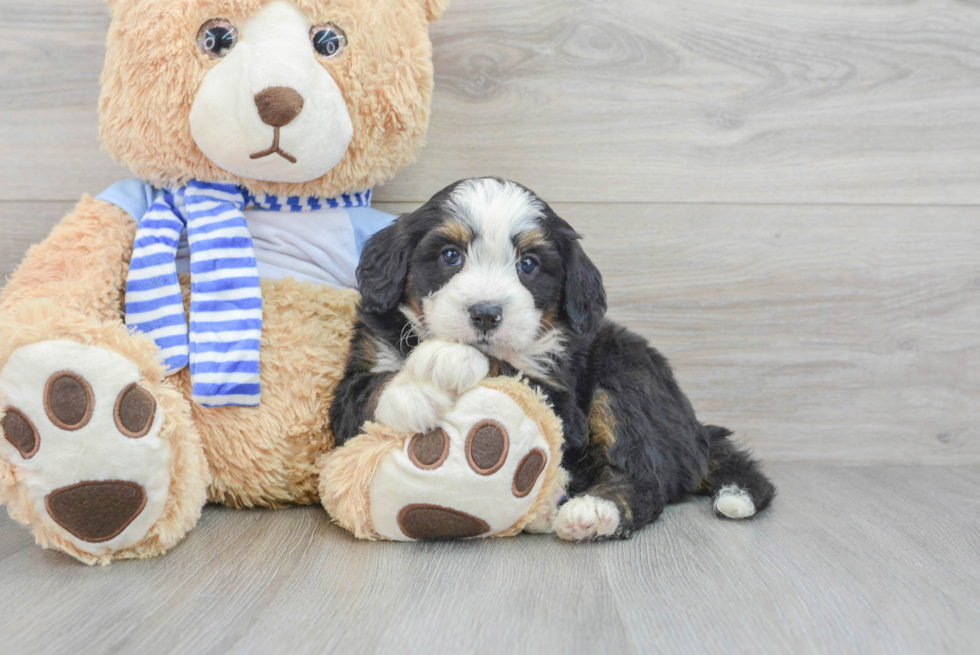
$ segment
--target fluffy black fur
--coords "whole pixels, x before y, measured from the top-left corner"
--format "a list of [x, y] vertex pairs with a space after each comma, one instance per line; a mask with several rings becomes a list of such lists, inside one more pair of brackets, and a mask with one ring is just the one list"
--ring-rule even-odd
[[[565, 347], [546, 376], [531, 376], [506, 362], [494, 361], [492, 368], [496, 374], [524, 374], [548, 396], [564, 426], [563, 466], [570, 474], [569, 496], [588, 494], [613, 501], [621, 511], [617, 537], [628, 538], [633, 531], [655, 520], [666, 506], [693, 492], [714, 496], [724, 487], [734, 485], [749, 493], [758, 512], [766, 508], [776, 490], [749, 455], [730, 440], [728, 429], [700, 424], [686, 395], [679, 388], [666, 359], [640, 336], [604, 318], [607, 304], [601, 275], [581, 247], [577, 233], [544, 202], [540, 224], [544, 240], [533, 247], [540, 265], [537, 274], [522, 281], [534, 298], [535, 304], [564, 335]], [[404, 216], [370, 240], [357, 271], [363, 300], [346, 374], [337, 391], [331, 415], [337, 445], [359, 434], [363, 422], [372, 418], [377, 399], [394, 373], [372, 373], [381, 341], [405, 357], [418, 343], [400, 306], [408, 306], [420, 313], [421, 299], [440, 288], [455, 273], [437, 265], [439, 252], [449, 240], [440, 228], [455, 220], [447, 208], [447, 200], [459, 182], [438, 193], [416, 212]]]

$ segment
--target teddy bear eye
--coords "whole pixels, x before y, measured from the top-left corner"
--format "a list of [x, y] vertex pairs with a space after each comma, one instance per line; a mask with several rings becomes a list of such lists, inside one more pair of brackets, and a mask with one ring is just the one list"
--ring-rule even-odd
[[213, 59], [224, 57], [238, 42], [238, 31], [230, 21], [223, 19], [211, 19], [202, 25], [198, 33], [197, 39], [200, 50], [206, 55]]
[[324, 23], [311, 28], [310, 35], [311, 41], [315, 50], [321, 57], [328, 58], [332, 58], [338, 56], [347, 45], [347, 39], [345, 33], [338, 26], [333, 23]]

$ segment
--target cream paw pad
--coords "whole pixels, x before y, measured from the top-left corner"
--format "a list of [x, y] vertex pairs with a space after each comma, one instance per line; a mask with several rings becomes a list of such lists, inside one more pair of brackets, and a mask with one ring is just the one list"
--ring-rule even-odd
[[0, 393], [4, 397], [0, 455], [12, 468], [29, 502], [48, 530], [56, 532], [82, 552], [96, 557], [132, 546], [141, 540], [161, 515], [169, 495], [172, 455], [170, 443], [159, 435], [165, 416], [152, 395], [142, 386], [139, 368], [122, 356], [107, 350], [66, 341], [42, 341], [15, 351], [0, 374]]
[[[369, 424], [367, 433], [329, 454], [321, 478], [321, 488], [329, 493], [321, 500], [336, 520], [360, 537], [401, 541], [506, 536], [516, 534], [540, 517], [552, 513], [557, 489], [563, 478], [560, 469], [561, 426], [552, 413], [536, 402], [538, 394], [522, 382], [511, 378], [487, 379], [462, 395], [451, 409], [443, 414], [435, 428], [415, 435], [386, 435], [384, 426]], [[347, 451], [352, 446], [360, 452]]]

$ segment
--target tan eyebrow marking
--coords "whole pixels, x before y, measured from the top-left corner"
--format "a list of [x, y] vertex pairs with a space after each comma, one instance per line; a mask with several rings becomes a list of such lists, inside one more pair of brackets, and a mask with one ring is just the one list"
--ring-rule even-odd
[[457, 245], [464, 249], [468, 248], [472, 235], [471, 230], [466, 226], [456, 221], [448, 221], [438, 228], [437, 232], [445, 236]]
[[516, 240], [516, 245], [519, 252], [523, 252], [534, 247], [548, 244], [543, 231], [539, 229], [533, 229], [519, 235]]

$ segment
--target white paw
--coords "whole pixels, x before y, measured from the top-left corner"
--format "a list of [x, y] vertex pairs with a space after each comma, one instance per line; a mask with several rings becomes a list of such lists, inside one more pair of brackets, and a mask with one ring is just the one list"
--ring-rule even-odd
[[571, 541], [587, 541], [597, 538], [607, 537], [613, 535], [619, 527], [620, 517], [618, 507], [612, 501], [587, 495], [574, 498], [565, 503], [560, 509], [553, 525], [554, 531], [561, 539]]
[[461, 394], [489, 375], [489, 360], [485, 355], [473, 347], [463, 344], [435, 340], [424, 342], [414, 349], [406, 362], [404, 372], [417, 382], [428, 383], [456, 395]]
[[371, 486], [370, 497], [371, 522], [378, 535], [398, 541], [491, 536], [511, 528], [531, 510], [541, 489], [550, 458], [550, 449], [537, 424], [507, 394], [484, 387], [477, 387], [463, 395], [452, 409], [444, 414], [436, 428], [406, 440], [403, 448], [387, 456], [380, 465]]
[[731, 519], [740, 519], [752, 517], [756, 512], [754, 503], [749, 493], [732, 483], [721, 488], [713, 501], [714, 512]]
[[57, 531], [83, 552], [99, 556], [137, 544], [161, 515], [169, 493], [172, 454], [169, 442], [158, 437], [164, 417], [154, 398], [139, 385], [141, 378], [137, 366], [117, 353], [68, 341], [45, 341], [16, 350], [0, 373], [0, 397], [4, 397], [0, 456], [13, 466], [36, 512], [50, 529]]
[[417, 384], [399, 374], [386, 388], [379, 399], [375, 414], [375, 420], [397, 431], [408, 433], [423, 432], [435, 426], [438, 422], [440, 415], [452, 405], [453, 397], [446, 392], [429, 384]]

